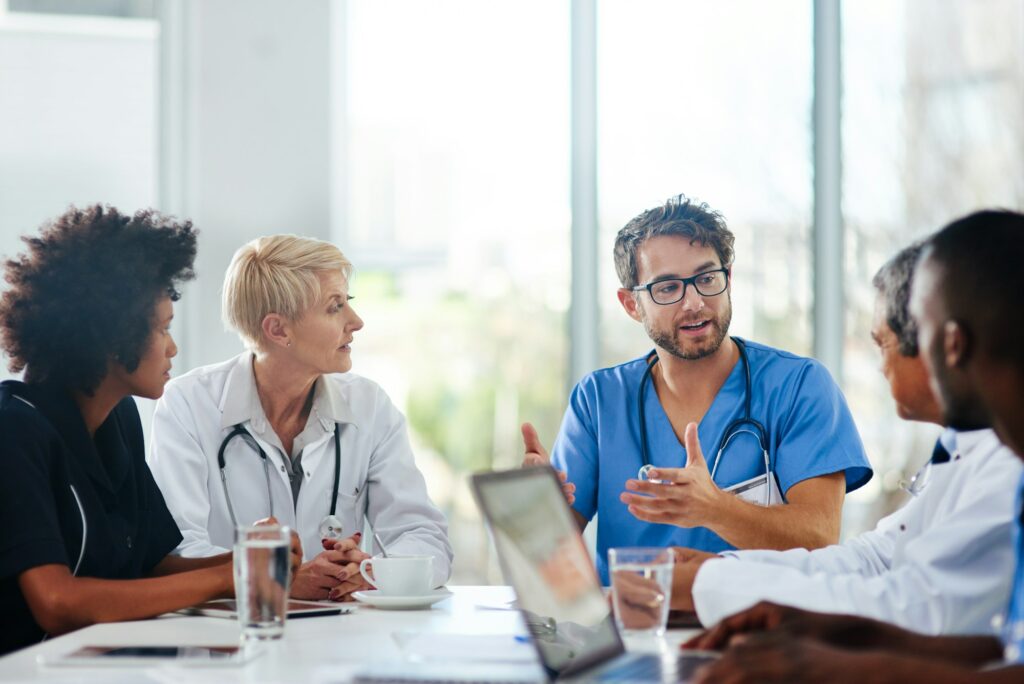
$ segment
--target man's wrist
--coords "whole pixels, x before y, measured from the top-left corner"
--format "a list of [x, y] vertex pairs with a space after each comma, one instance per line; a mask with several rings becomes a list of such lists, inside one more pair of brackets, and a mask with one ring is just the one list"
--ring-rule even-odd
[[730, 522], [734, 520], [737, 514], [737, 497], [716, 487], [714, 497], [708, 509], [704, 526], [723, 537], [722, 530], [727, 528]]
[[714, 587], [716, 574], [712, 569], [708, 572], [702, 572], [707, 568], [709, 563], [716, 561], [721, 560], [721, 556], [715, 556], [702, 561], [694, 574], [688, 590], [688, 597], [691, 608], [700, 617], [701, 611], [698, 601], [698, 596], [705, 597], [709, 592], [708, 586]]

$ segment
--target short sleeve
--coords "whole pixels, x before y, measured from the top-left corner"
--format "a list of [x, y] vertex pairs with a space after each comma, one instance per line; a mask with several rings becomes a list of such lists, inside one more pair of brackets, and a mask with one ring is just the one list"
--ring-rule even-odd
[[584, 389], [586, 379], [575, 387], [571, 395], [560, 430], [552, 450], [552, 464], [555, 468], [566, 472], [568, 481], [576, 485], [574, 509], [589, 522], [597, 511], [599, 473], [598, 444], [592, 417], [591, 402]]
[[794, 485], [804, 480], [839, 472], [845, 472], [847, 492], [853, 491], [866, 483], [873, 475], [859, 435], [844, 397], [829, 373], [822, 365], [810, 360], [799, 374], [788, 414], [781, 423], [780, 434], [776, 437], [775, 468], [781, 490], [784, 494]]
[[68, 564], [54, 489], [56, 483], [68, 484], [63, 472], [53, 472], [55, 467], [52, 450], [56, 447], [36, 418], [24, 415], [13, 409], [0, 410], [0, 462], [4, 475], [0, 479], [0, 529], [4, 530], [0, 538], [0, 579], [12, 578], [31, 568], [48, 564]]

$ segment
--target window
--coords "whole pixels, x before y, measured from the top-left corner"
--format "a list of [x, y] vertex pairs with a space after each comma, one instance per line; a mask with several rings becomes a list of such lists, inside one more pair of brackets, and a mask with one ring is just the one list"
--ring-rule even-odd
[[899, 420], [886, 382], [877, 370], [879, 357], [869, 337], [874, 294], [870, 281], [876, 270], [895, 252], [967, 212], [990, 206], [1019, 208], [1024, 200], [1024, 169], [1018, 152], [1024, 145], [1024, 6], [1014, 0], [975, 2], [909, 0], [899, 3], [872, 0], [843, 3], [844, 69], [843, 131], [844, 167], [843, 203], [846, 240], [847, 335], [844, 352], [846, 367], [845, 390], [876, 471], [873, 481], [850, 499], [849, 514], [863, 506], [861, 528], [900, 505], [905, 498], [897, 485], [912, 475], [930, 453], [938, 428]]
[[712, 3], [681, 3], [670, 0], [604, 0], [599, 3], [598, 77], [599, 107], [599, 167], [602, 364], [613, 365], [640, 356], [652, 347], [641, 327], [626, 316], [614, 295], [618, 284], [611, 255], [616, 232], [633, 217], [681, 192], [722, 212], [736, 236], [732, 333], [801, 353], [810, 353], [810, 338], [811, 94], [811, 4], [801, 1], [767, 3], [743, 0]]
[[464, 477], [474, 470], [518, 465], [523, 455], [518, 423], [533, 420], [549, 445], [557, 431], [565, 401], [566, 315], [569, 303], [569, 122], [568, 5], [544, 0], [481, 4], [472, 0], [426, 3], [410, 0], [349, 2], [346, 30], [348, 60], [347, 219], [338, 243], [356, 265], [352, 302], [367, 324], [354, 341], [354, 370], [379, 382], [408, 417], [414, 450], [433, 497], [448, 515], [456, 557], [453, 582], [501, 581], [496, 567], [488, 567], [487, 538]]

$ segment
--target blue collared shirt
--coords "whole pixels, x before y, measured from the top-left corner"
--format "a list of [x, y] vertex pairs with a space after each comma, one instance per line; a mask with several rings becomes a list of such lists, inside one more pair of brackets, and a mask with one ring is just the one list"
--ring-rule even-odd
[[1003, 629], [1004, 656], [1007, 663], [1018, 664], [1024, 664], [1024, 477], [1023, 475], [1018, 488], [1017, 499], [1015, 509], [1019, 513], [1015, 532], [1014, 543], [1017, 560], [1015, 570], [1013, 587]]
[[[552, 455], [554, 467], [567, 471], [568, 479], [577, 486], [575, 508], [587, 521], [599, 514], [597, 567], [603, 582], [608, 583], [607, 549], [621, 546], [684, 546], [716, 553], [732, 546], [706, 528], [685, 528], [639, 521], [619, 499], [627, 479], [635, 478], [642, 464], [637, 394], [646, 366], [645, 356], [632, 361], [587, 375], [573, 390]], [[849, 492], [869, 481], [872, 472], [844, 397], [827, 370], [816, 361], [752, 342], [746, 342], [751, 374], [751, 417], [766, 426], [770, 461], [782, 494], [802, 480], [844, 471]], [[744, 415], [745, 381], [742, 361], [738, 361], [699, 425], [699, 439], [709, 468], [713, 467], [720, 442], [728, 425]], [[686, 462], [685, 448], [680, 444], [652, 386], [648, 385], [645, 395], [646, 428], [651, 463], [664, 467], [683, 467]], [[765, 473], [763, 457], [754, 437], [742, 433], [724, 451], [714, 480], [723, 489]]]

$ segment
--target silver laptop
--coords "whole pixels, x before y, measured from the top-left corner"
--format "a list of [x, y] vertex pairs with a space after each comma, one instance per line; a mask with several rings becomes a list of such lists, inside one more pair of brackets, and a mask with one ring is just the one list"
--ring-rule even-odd
[[553, 469], [545, 466], [473, 475], [472, 489], [491, 531], [505, 578], [516, 590], [518, 606], [529, 628], [542, 664], [550, 680], [653, 682], [686, 682], [697, 668], [718, 656], [706, 653], [681, 653], [664, 658], [654, 654], [627, 654], [592, 562]]

